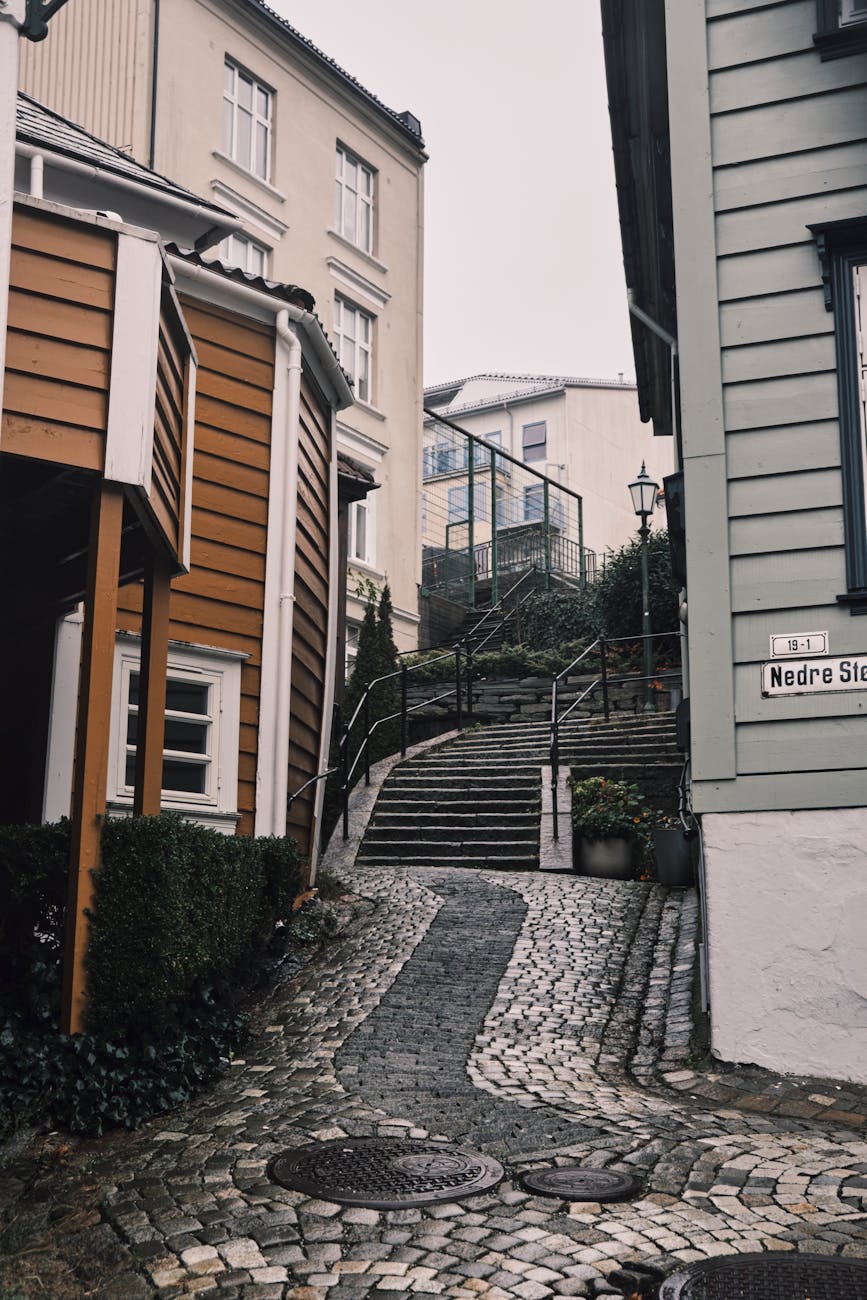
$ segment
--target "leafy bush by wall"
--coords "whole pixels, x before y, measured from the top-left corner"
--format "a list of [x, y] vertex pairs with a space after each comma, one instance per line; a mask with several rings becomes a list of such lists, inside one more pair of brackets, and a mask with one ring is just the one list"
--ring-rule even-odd
[[[594, 587], [599, 631], [612, 638], [642, 635], [641, 546], [637, 538], [607, 558], [604, 569]], [[648, 542], [649, 605], [652, 633], [660, 633], [676, 629], [678, 625], [678, 590], [672, 578], [668, 534], [663, 530], [651, 532]]]
[[164, 813], [157, 817], [107, 819], [102, 834], [102, 867], [95, 877], [95, 894], [88, 953], [89, 1029], [115, 1033], [141, 1022], [166, 1023], [167, 1008], [200, 987], [231, 978], [239, 967], [265, 945], [277, 920], [288, 916], [293, 896], [301, 889], [300, 863], [293, 840], [227, 836], [185, 821], [180, 815]]
[[539, 651], [556, 649], [565, 644], [581, 641], [591, 642], [597, 636], [598, 616], [595, 590], [591, 587], [584, 591], [535, 593], [524, 602], [517, 614], [516, 640]]
[[39, 971], [58, 962], [63, 940], [69, 860], [69, 822], [65, 821], [42, 826], [0, 826], [0, 987], [2, 1000], [21, 1005], [42, 1000], [43, 982]]

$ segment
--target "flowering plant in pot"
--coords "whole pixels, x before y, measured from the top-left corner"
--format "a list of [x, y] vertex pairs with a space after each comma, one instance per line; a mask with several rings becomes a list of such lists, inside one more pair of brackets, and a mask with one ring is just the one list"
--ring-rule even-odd
[[600, 777], [593, 777], [572, 782], [573, 864], [585, 874], [599, 875], [614, 879], [630, 879], [642, 868], [648, 856], [649, 830], [652, 814], [636, 786]]
[[652, 818], [651, 826], [652, 846], [657, 878], [661, 884], [676, 887], [686, 887], [694, 884], [694, 873], [691, 842], [687, 837], [679, 816], [658, 812]]

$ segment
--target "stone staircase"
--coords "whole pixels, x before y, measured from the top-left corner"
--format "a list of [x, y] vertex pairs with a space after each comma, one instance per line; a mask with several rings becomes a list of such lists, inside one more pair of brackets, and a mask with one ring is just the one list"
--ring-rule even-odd
[[[395, 766], [382, 787], [358, 855], [358, 862], [451, 867], [484, 867], [507, 870], [538, 869], [542, 767], [549, 764], [550, 726], [539, 723], [513, 723], [469, 730], [448, 743]], [[681, 760], [675, 745], [674, 714], [621, 716], [607, 723], [596, 719], [563, 724], [560, 736], [560, 767], [570, 767], [577, 776], [600, 775], [636, 782], [656, 806], [674, 808]]]

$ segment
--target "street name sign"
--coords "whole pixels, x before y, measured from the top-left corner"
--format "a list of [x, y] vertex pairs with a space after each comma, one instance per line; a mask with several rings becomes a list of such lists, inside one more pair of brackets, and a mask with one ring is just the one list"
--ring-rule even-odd
[[838, 692], [852, 690], [867, 690], [867, 654], [846, 656], [793, 659], [762, 664], [762, 695], [767, 696]]

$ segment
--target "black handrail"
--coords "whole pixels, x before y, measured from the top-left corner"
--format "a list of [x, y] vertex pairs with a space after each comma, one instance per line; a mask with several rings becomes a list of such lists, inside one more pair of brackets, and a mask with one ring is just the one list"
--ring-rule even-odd
[[[556, 842], [559, 838], [559, 815], [557, 797], [559, 774], [559, 727], [578, 706], [601, 686], [602, 690], [604, 716], [606, 721], [610, 720], [610, 686], [628, 682], [638, 684], [656, 680], [657, 674], [648, 675], [628, 674], [618, 677], [610, 677], [608, 671], [608, 650], [610, 646], [677, 636], [679, 632], [675, 630], [655, 634], [616, 638], [599, 637], [582, 651], [570, 664], [554, 677], [552, 682], [551, 721], [549, 752], [551, 772], [552, 806], [552, 836]], [[588, 685], [582, 693], [559, 715], [557, 710], [558, 690], [561, 682], [589, 655], [598, 648], [600, 656], [600, 676]]]

